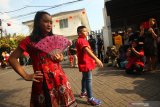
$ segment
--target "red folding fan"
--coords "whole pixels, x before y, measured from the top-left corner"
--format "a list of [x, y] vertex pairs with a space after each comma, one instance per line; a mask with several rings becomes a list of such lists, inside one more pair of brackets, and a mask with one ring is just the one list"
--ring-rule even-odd
[[42, 50], [42, 51], [47, 53], [51, 55], [57, 54], [58, 53], [62, 53], [67, 47], [71, 45], [71, 43], [68, 39], [61, 35], [55, 35], [53, 36], [47, 36], [38, 42], [35, 46], [37, 49]]

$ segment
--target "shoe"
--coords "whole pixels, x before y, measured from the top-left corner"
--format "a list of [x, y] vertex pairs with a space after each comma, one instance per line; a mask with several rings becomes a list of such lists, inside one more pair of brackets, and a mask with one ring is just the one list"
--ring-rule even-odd
[[78, 65], [73, 66], [76, 68], [78, 68]]
[[83, 93], [82, 93], [78, 96], [81, 98], [87, 97], [87, 93], [85, 92]]
[[93, 97], [89, 99], [88, 100], [88, 104], [91, 104], [93, 106], [97, 106], [101, 105], [101, 101]]

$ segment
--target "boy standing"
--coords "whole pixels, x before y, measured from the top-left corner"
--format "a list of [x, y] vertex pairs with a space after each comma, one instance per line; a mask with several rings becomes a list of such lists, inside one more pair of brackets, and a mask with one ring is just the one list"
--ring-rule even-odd
[[88, 103], [94, 106], [96, 105], [100, 105], [101, 103], [101, 101], [97, 99], [92, 96], [92, 71], [95, 67], [95, 62], [101, 67], [103, 67], [103, 63], [96, 57], [92, 51], [90, 46], [87, 40], [86, 39], [87, 35], [88, 37], [88, 32], [86, 27], [84, 26], [79, 26], [77, 29], [78, 36], [79, 36], [77, 41], [76, 44], [78, 60], [79, 71], [82, 72], [82, 88], [80, 97], [82, 98], [87, 96], [88, 98]]

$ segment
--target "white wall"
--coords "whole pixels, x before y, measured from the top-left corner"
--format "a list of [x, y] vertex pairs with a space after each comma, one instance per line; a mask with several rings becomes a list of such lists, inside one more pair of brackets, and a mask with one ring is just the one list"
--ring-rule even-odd
[[104, 46], [105, 50], [104, 48], [105, 52], [106, 52], [108, 46], [112, 46], [113, 45], [112, 40], [111, 26], [110, 18], [111, 17], [107, 16], [106, 6], [105, 5], [103, 11], [104, 19], [104, 23], [103, 32]]
[[[68, 28], [64, 28], [60, 29], [60, 27], [59, 22], [55, 22], [56, 18], [55, 18], [53, 19], [54, 21], [53, 22], [53, 27], [54, 25], [53, 29], [53, 33], [55, 34], [58, 34], [66, 36], [70, 36], [77, 35], [77, 28], [80, 24], [81, 26], [81, 21], [79, 17], [77, 16], [72, 16], [71, 20], [69, 17], [68, 22]], [[65, 17], [62, 17], [62, 19], [65, 19]], [[57, 18], [57, 19], [61, 19], [59, 18]]]

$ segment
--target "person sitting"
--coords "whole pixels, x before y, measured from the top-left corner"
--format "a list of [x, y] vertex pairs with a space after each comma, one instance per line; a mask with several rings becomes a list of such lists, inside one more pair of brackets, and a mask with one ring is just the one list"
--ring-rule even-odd
[[114, 66], [114, 68], [117, 64], [117, 60], [118, 52], [115, 46], [109, 47], [111, 46], [107, 47], [107, 53], [106, 51], [105, 61], [104, 59], [105, 63], [107, 63], [108, 66]]
[[111, 48], [111, 46], [108, 46], [107, 49], [104, 60], [104, 63], [108, 63], [110, 58]]
[[144, 55], [144, 51], [143, 49], [139, 44], [138, 40], [133, 40], [131, 44], [131, 46], [132, 47], [128, 48], [127, 53], [127, 59], [128, 63], [126, 65], [125, 72], [128, 74], [141, 74], [144, 68], [144, 63], [143, 59]]
[[117, 60], [118, 66], [119, 68], [124, 69], [125, 69], [126, 62], [127, 64], [128, 62], [126, 56], [126, 50], [127, 50], [126, 46], [122, 45], [119, 49], [119, 50], [118, 54], [119, 52]]
[[111, 57], [112, 65], [113, 67], [117, 67], [117, 63], [118, 53], [116, 46], [113, 45], [111, 49]]

